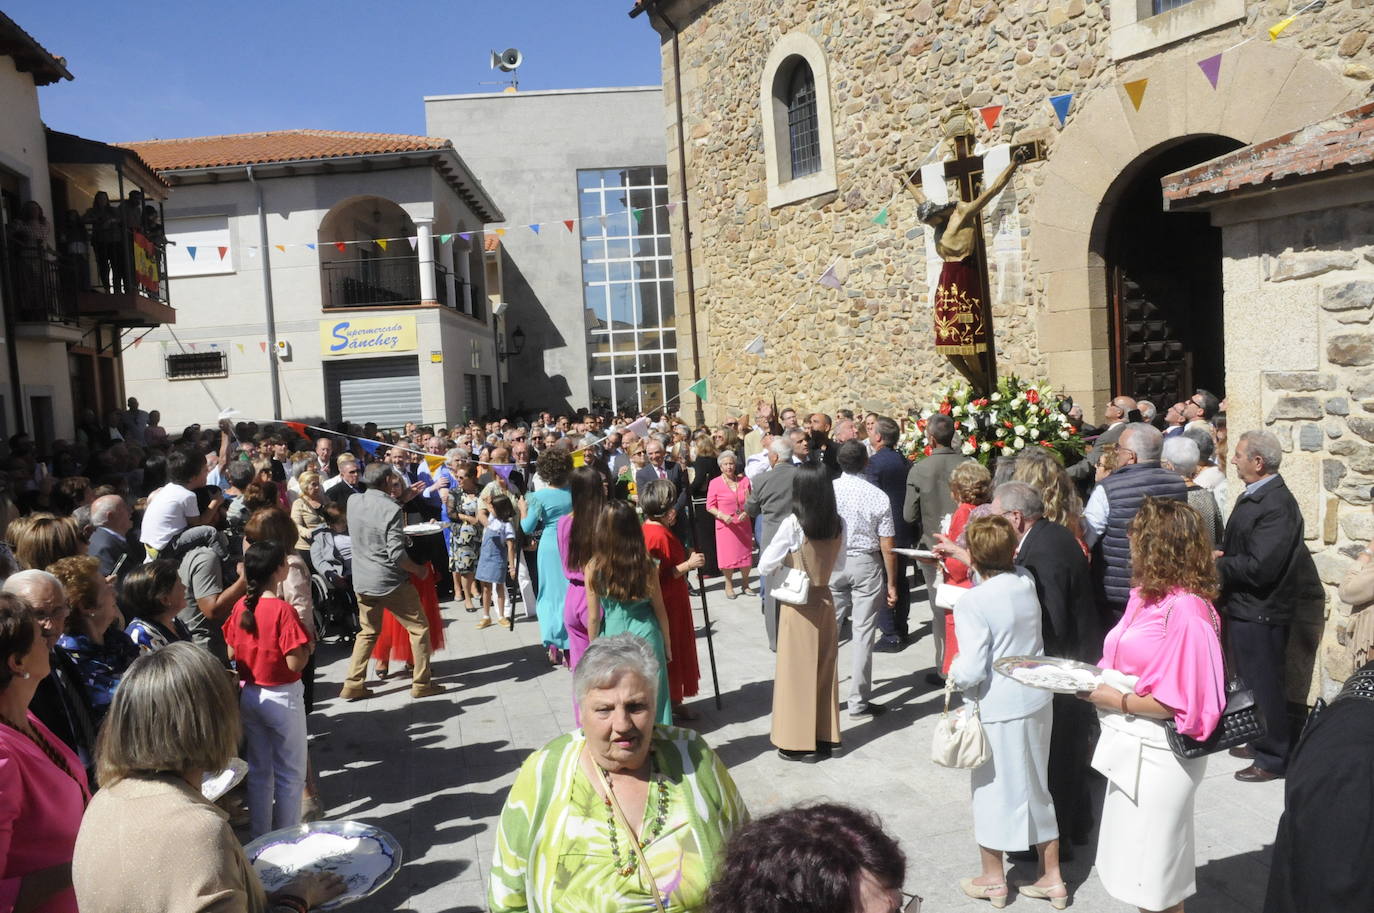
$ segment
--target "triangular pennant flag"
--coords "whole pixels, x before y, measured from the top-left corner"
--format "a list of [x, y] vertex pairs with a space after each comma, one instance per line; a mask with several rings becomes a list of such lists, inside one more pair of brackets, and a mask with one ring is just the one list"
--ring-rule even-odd
[[495, 464], [490, 467], [502, 480], [508, 481], [511, 473], [515, 467], [513, 464]]
[[219, 258], [223, 260], [227, 254], [228, 248], [227, 246], [219, 246], [217, 249], [219, 254]]
[[529, 227], [534, 234], [539, 234], [541, 226], [537, 224], [530, 224]]
[[631, 432], [642, 438], [648, 434], [649, 426], [649, 422], [647, 416], [642, 416], [631, 422], [624, 431]]
[[762, 334], [758, 334], [744, 349], [745, 353], [762, 357], [765, 353], [765, 338]]
[[666, 204], [667, 210], [670, 216], [673, 214], [678, 206], [678, 201], [671, 201]]
[[818, 280], [819, 284], [834, 289], [839, 290], [843, 288], [842, 283], [838, 277], [835, 270], [835, 264], [831, 264], [823, 273]]
[[563, 223], [568, 231], [571, 232], [574, 230], [574, 220], [568, 219], [570, 220], [564, 220]]
[[440, 234], [440, 240], [442, 244], [447, 244], [451, 243], [453, 235], [450, 233]]
[[1148, 78], [1144, 78], [1124, 83], [1123, 87], [1132, 103], [1135, 110], [1139, 111], [1148, 82]]
[[631, 209], [631, 213], [634, 219], [638, 222], [642, 217], [645, 210], [641, 208]]
[[691, 385], [688, 389], [689, 392], [695, 395], [705, 403], [707, 400], [707, 378], [702, 378]]
[[428, 470], [431, 474], [437, 471], [444, 463], [444, 457], [439, 455], [426, 455], [424, 459]]
[[1289, 16], [1268, 29], [1268, 33], [1271, 41], [1276, 41], [1280, 34], [1296, 20], [1297, 16]]
[[413, 251], [417, 250], [418, 246], [418, 236], [409, 236], [407, 239]]
[[579, 468], [584, 466], [586, 462], [586, 450], [578, 449], [571, 454], [572, 464], [574, 468]]
[[143, 336], [138, 336], [140, 337], [135, 338], [133, 342], [133, 346], [136, 350], [138, 348], [142, 341]]
[[189, 347], [193, 352], [196, 351], [198, 343], [192, 342], [190, 344], [189, 342]]
[[316, 250], [316, 244], [312, 243], [308, 243], [304, 246], [313, 251]]
[[989, 130], [993, 129], [1000, 118], [1000, 115], [1004, 108], [1004, 105], [990, 105], [979, 108], [979, 112], [983, 119], [986, 126]]
[[267, 345], [266, 341], [260, 341], [259, 343], [261, 352], [267, 352]]
[[879, 212], [872, 220], [876, 225], [885, 226], [888, 224], [889, 211], [888, 207], [883, 207]]
[[195, 260], [196, 256], [197, 246], [187, 246], [186, 250], [191, 259]]
[[241, 354], [245, 352], [245, 348], [244, 344], [240, 343], [236, 343], [238, 350]]
[[495, 228], [495, 234], [499, 237], [503, 237], [506, 232], [506, 228]]
[[1197, 62], [1199, 67], [1207, 78], [1213, 89], [1217, 88], [1222, 57], [1222, 53], [1218, 53]]
[[1049, 100], [1061, 127], [1063, 126], [1068, 115], [1073, 97], [1073, 93], [1065, 93], [1055, 96], [1051, 96]]
[[274, 247], [278, 250], [284, 253], [286, 249], [284, 244], [275, 244]]
[[472, 236], [472, 232], [459, 232], [458, 234], [461, 239], [465, 241], [470, 241]]
[[598, 220], [602, 229], [604, 235], [607, 224], [607, 217], [604, 213], [598, 216]]
[[382, 442], [361, 438], [356, 438], [357, 443], [364, 452], [370, 456], [375, 455]]
[[375, 240], [375, 242], [382, 251], [387, 251], [388, 239], [380, 238]]
[[285, 421], [283, 424], [294, 431], [298, 434], [303, 435], [307, 434], [307, 427], [304, 423], [292, 421]]
[[340, 252], [346, 252], [346, 242], [338, 241], [334, 243], [336, 247]]

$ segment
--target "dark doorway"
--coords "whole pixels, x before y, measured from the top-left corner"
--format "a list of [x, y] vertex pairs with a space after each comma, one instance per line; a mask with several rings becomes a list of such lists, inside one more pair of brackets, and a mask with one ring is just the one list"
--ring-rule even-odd
[[1152, 400], [1161, 413], [1199, 387], [1224, 395], [1224, 367], [1221, 233], [1204, 213], [1169, 213], [1163, 209], [1161, 178], [1239, 148], [1242, 144], [1225, 136], [1194, 137], [1153, 155], [1124, 180], [1111, 211], [1105, 250], [1110, 318], [1113, 392]]

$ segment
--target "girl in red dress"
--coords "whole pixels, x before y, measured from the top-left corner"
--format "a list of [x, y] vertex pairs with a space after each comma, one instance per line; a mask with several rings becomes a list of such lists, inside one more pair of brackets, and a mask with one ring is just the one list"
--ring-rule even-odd
[[669, 692], [674, 721], [678, 723], [700, 719], [700, 715], [685, 706], [684, 699], [697, 695], [700, 676], [696, 647], [695, 628], [687, 579], [688, 572], [704, 566], [704, 554], [694, 551], [688, 557], [681, 543], [671, 530], [676, 517], [677, 486], [666, 480], [654, 480], [638, 490], [639, 502], [645, 516], [643, 531], [646, 548], [657, 564], [660, 585], [669, 625], [669, 641], [673, 646], [668, 665]]
[[[988, 469], [973, 460], [957, 465], [951, 475], [950, 482], [951, 493], [957, 506], [945, 535], [940, 537], [941, 541], [947, 539], [961, 545], [964, 531], [976, 508], [991, 501], [991, 476]], [[952, 555], [942, 559], [944, 583], [966, 589], [973, 587], [968, 566]], [[955, 638], [953, 616], [958, 607], [951, 611], [947, 609], [943, 612], [946, 636], [943, 665], [939, 674], [947, 675], [951, 663], [959, 649]]]

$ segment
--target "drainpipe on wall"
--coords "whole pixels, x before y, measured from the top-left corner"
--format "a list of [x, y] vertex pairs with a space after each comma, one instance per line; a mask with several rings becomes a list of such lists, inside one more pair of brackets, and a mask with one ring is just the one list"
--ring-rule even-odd
[[277, 354], [274, 303], [270, 264], [270, 253], [263, 191], [255, 177], [252, 165], [246, 165], [247, 177], [254, 187], [256, 194], [259, 235], [259, 248], [261, 257], [265, 311], [265, 319], [268, 342], [269, 368], [272, 399], [272, 411], [274, 420], [280, 421], [282, 417], [279, 384], [279, 371]]
[[[8, 259], [0, 255], [0, 308], [3, 312], [3, 331], [9, 383], [11, 388], [13, 427], [11, 434], [24, 433], [25, 427], [15, 312], [18, 303], [9, 292], [13, 287], [8, 271]], [[0, 243], [5, 251], [10, 249], [4, 226], [0, 224]]]
[[[656, 15], [672, 33], [673, 73], [676, 109], [675, 123], [679, 166], [679, 182], [684, 232], [684, 248], [690, 333], [692, 341], [692, 358], [695, 381], [702, 378], [696, 306], [696, 299], [691, 245], [690, 208], [688, 197], [686, 172], [685, 136], [678, 29], [665, 15], [655, 0], [645, 0], [644, 4], [632, 10], [631, 17], [635, 16], [641, 9], [647, 9], [651, 17]], [[695, 424], [701, 427], [705, 422], [702, 400], [698, 396], [695, 407]]]

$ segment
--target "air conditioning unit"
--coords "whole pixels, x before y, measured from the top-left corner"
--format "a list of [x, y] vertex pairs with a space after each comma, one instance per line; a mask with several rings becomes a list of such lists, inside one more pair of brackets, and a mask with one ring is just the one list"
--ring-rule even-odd
[[280, 339], [276, 341], [276, 352], [278, 360], [287, 361], [291, 360], [292, 354], [291, 342]]

